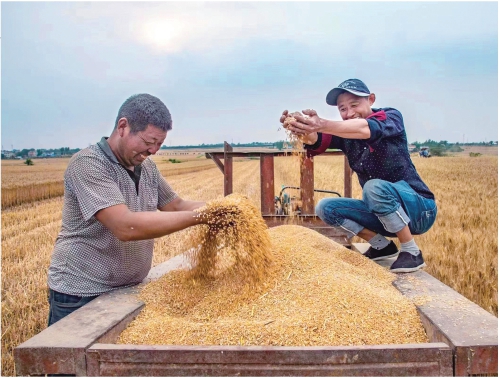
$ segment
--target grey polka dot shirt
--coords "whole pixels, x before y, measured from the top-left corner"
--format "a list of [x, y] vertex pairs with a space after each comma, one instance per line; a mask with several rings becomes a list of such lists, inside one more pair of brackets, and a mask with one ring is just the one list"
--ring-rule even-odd
[[122, 242], [114, 234], [94, 217], [97, 211], [118, 204], [126, 204], [131, 211], [136, 212], [148, 211], [153, 212], [175, 199], [177, 195], [159, 172], [154, 162], [148, 158], [141, 164], [142, 169], [137, 193], [134, 182], [126, 170], [117, 160], [107, 142], [107, 138], [103, 137], [100, 142], [80, 151], [72, 157], [65, 172], [64, 179], [65, 188], [61, 230], [56, 240], [48, 273], [48, 286], [55, 291], [78, 296], [89, 296], [98, 295], [120, 287], [134, 285], [142, 281], [151, 269], [154, 239]]

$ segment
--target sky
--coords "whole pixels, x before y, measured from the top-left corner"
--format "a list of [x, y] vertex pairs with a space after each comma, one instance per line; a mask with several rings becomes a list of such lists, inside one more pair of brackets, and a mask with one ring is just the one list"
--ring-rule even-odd
[[325, 104], [326, 94], [345, 79], [360, 78], [376, 96], [375, 108], [390, 107], [401, 110], [409, 142], [431, 140], [454, 142], [498, 141], [498, 2], [96, 2], [90, 2], [1, 2], [1, 140], [3, 149], [44, 148], [84, 148], [111, 134], [119, 107], [132, 94], [149, 93], [161, 99], [170, 111], [174, 124], [164, 143], [168, 146], [221, 143], [272, 142], [287, 138], [278, 120], [283, 110], [296, 111], [315, 109], [322, 118], [341, 120], [337, 108]]

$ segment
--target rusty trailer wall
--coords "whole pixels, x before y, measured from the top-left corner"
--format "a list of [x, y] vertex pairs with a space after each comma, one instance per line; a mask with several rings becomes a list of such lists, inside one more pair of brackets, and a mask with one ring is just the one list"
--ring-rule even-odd
[[[491, 375], [498, 375], [498, 319], [477, 305], [464, 297], [423, 270], [408, 274], [399, 274], [393, 284], [402, 294], [410, 299], [416, 304], [422, 322], [430, 341], [445, 343], [453, 349], [453, 362], [454, 376]], [[363, 253], [369, 248], [369, 244], [363, 243], [353, 243], [353, 250]], [[379, 264], [389, 266], [395, 258], [379, 261]]]
[[214, 346], [200, 347], [178, 346], [141, 346], [96, 344], [87, 350], [87, 375], [92, 376], [452, 376], [452, 351], [446, 344], [440, 343], [429, 344], [365, 346], [361, 347], [258, 347]]
[[[497, 318], [457, 293], [423, 271], [410, 274], [400, 274], [394, 284], [405, 296], [412, 298], [425, 296], [432, 299], [417, 307], [431, 343], [421, 344], [337, 347], [203, 346], [158, 346], [120, 345], [114, 343], [120, 334], [143, 308], [144, 304], [137, 296], [140, 286], [117, 290], [101, 296], [14, 349], [17, 376], [63, 374], [82, 376], [309, 376], [460, 376], [498, 374]], [[186, 265], [181, 255], [151, 269], [146, 282], [157, 279], [169, 271]]]
[[53, 374], [61, 374], [83, 376], [87, 376], [86, 352], [89, 347], [99, 341], [106, 342], [115, 342], [119, 335], [144, 307], [144, 303], [136, 298], [137, 288], [128, 288], [100, 296], [80, 309], [67, 316], [63, 319], [49, 327], [14, 349], [14, 355], [17, 375], [26, 376]]

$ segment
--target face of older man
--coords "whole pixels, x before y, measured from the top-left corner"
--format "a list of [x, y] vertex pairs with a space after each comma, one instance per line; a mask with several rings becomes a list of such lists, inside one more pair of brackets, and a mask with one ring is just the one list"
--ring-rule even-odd
[[343, 120], [346, 120], [360, 118], [366, 118], [373, 113], [371, 107], [375, 100], [375, 95], [371, 94], [370, 96], [364, 97], [358, 96], [353, 94], [349, 92], [345, 92], [338, 96], [337, 101], [337, 106], [341, 116]]
[[132, 133], [128, 124], [125, 129], [124, 134], [119, 152], [120, 157], [117, 157], [122, 164], [127, 167], [131, 167], [139, 165], [149, 156], [155, 154], [161, 147], [168, 133], [152, 125], [148, 125], [144, 131], [140, 131], [136, 133]]

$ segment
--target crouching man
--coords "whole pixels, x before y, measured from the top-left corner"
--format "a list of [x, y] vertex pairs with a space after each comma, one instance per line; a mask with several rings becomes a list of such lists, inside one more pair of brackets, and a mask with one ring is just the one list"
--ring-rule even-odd
[[[390, 268], [391, 272], [413, 272], [425, 266], [424, 258], [413, 237], [427, 232], [434, 223], [437, 213], [437, 209], [433, 194], [420, 177], [410, 158], [402, 114], [394, 108], [372, 108], [376, 97], [360, 79], [348, 79], [327, 93], [326, 102], [332, 106], [337, 106], [343, 121], [336, 121], [320, 118], [316, 111], [308, 109], [302, 112], [307, 118], [299, 113], [289, 114], [285, 109], [279, 121], [283, 124], [290, 115], [296, 120], [287, 121], [283, 126], [301, 139], [309, 157], [323, 153], [329, 148], [342, 150], [347, 157], [351, 167], [357, 175], [363, 191], [362, 200], [346, 198], [324, 198], [317, 204], [316, 213], [327, 224], [345, 229], [349, 237], [358, 236], [369, 242], [371, 246], [365, 254], [368, 259], [377, 260], [398, 256]], [[399, 251], [395, 243], [385, 237], [398, 237], [402, 251]]]

